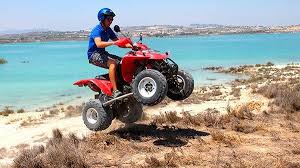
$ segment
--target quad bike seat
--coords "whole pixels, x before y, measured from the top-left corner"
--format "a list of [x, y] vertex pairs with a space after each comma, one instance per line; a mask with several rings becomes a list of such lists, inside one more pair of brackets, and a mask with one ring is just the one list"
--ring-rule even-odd
[[104, 74], [96, 76], [95, 78], [101, 80], [109, 80], [109, 74], [107, 73], [108, 74]]

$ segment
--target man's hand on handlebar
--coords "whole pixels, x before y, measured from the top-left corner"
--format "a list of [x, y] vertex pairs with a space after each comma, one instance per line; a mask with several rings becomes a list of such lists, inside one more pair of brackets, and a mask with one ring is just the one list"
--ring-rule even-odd
[[118, 46], [118, 47], [125, 48], [132, 48], [132, 41], [130, 39], [126, 38], [120, 38], [120, 39], [114, 42], [114, 44]]
[[125, 48], [132, 48], [134, 47], [130, 44], [128, 42], [125, 46], [127, 47]]

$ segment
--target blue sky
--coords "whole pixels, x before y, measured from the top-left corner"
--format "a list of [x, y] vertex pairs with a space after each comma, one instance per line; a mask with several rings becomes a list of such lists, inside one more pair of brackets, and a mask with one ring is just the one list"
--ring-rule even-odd
[[114, 10], [117, 15], [115, 19], [114, 23], [122, 26], [143, 25], [163, 24], [182, 25], [187, 25], [195, 23], [203, 24], [216, 23], [214, 24], [247, 25], [281, 25], [300, 24], [300, 0], [147, 0], [149, 1], [141, 0], [86, 0], [28, 0], [2, 0], [0, 7], [0, 30], [11, 29], [23, 29], [42, 28], [56, 30], [75, 30], [92, 28], [97, 22], [97, 11], [103, 7], [108, 7]]

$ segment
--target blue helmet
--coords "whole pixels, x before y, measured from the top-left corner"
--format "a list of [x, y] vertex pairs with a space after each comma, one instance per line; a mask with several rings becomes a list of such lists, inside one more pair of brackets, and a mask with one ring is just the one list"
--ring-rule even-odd
[[110, 16], [114, 17], [115, 15], [115, 14], [111, 9], [107, 8], [102, 8], [98, 13], [98, 19], [100, 22], [104, 20], [107, 16]]

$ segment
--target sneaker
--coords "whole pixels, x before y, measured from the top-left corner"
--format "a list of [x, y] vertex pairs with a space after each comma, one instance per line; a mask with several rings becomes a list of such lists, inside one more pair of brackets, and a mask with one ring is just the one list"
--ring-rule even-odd
[[117, 90], [113, 91], [113, 98], [116, 98], [122, 95], [122, 92], [118, 91], [120, 90]]

